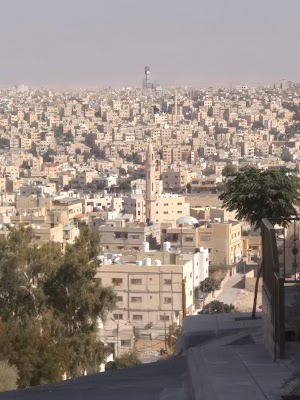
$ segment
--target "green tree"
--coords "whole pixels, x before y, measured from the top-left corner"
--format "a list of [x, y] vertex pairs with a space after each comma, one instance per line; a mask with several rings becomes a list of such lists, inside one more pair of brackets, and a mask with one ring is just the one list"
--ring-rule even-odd
[[106, 366], [106, 370], [109, 370], [122, 369], [136, 366], [140, 364], [137, 353], [133, 351], [133, 352], [124, 353], [113, 361], [109, 362]]
[[237, 169], [236, 165], [230, 164], [226, 164], [226, 167], [225, 165], [222, 171], [222, 176], [226, 177], [234, 175], [237, 171]]
[[63, 322], [69, 334], [76, 333], [81, 333], [94, 332], [96, 327], [99, 316], [104, 319], [107, 311], [114, 309], [116, 297], [112, 289], [103, 287], [98, 279], [95, 278], [97, 270], [97, 265], [95, 258], [97, 254], [98, 240], [89, 229], [83, 229], [80, 236], [76, 241], [74, 245], [67, 246], [62, 263], [52, 276], [48, 280], [45, 284], [45, 292], [48, 297], [49, 303]]
[[[236, 211], [237, 220], [245, 220], [249, 222], [257, 229], [261, 227], [262, 219], [267, 217], [272, 224], [272, 218], [282, 218], [280, 225], [287, 226], [289, 222], [289, 217], [298, 215], [295, 205], [299, 200], [300, 180], [288, 170], [284, 168], [279, 170], [266, 170], [262, 171], [252, 167], [247, 167], [234, 174], [233, 179], [228, 182], [226, 190], [219, 197], [223, 203], [223, 207], [230, 211]], [[262, 272], [263, 266], [262, 262], [257, 275], [255, 289], [252, 317], [255, 318], [259, 278]]]
[[289, 218], [293, 215], [297, 215], [295, 204], [299, 199], [300, 182], [299, 178], [291, 174], [289, 170], [285, 169], [275, 170], [264, 170], [262, 171], [252, 167], [247, 167], [234, 174], [232, 179], [228, 183], [225, 191], [219, 197], [223, 203], [223, 207], [230, 211], [236, 211], [237, 220], [245, 220], [249, 222], [256, 228], [260, 228], [262, 218], [283, 218], [282, 225], [286, 225]]
[[65, 133], [64, 137], [64, 141], [69, 142], [67, 141], [72, 142], [73, 142], [74, 137], [72, 133], [70, 132], [72, 131], [67, 131], [69, 132]]
[[44, 164], [46, 162], [52, 162], [53, 160], [53, 156], [57, 154], [58, 153], [54, 150], [50, 148], [43, 154], [43, 160]]
[[225, 313], [231, 313], [236, 311], [236, 308], [231, 304], [229, 305], [224, 303], [217, 300], [214, 300], [209, 303], [205, 305], [203, 309], [200, 313], [202, 314], [206, 314]]
[[83, 228], [74, 245], [69, 245], [63, 255], [56, 244], [50, 242], [38, 247], [33, 242], [32, 229], [22, 227], [13, 231], [6, 237], [0, 236], [0, 354], [19, 369], [19, 387], [55, 382], [61, 380], [64, 373], [69, 377], [81, 375], [84, 371], [97, 372], [101, 363], [106, 355], [106, 350], [97, 337], [97, 323], [99, 318], [105, 319], [107, 312], [115, 307], [115, 295], [112, 289], [103, 287], [96, 277], [100, 238], [89, 229]]
[[207, 277], [201, 282], [199, 286], [201, 291], [204, 293], [210, 293], [220, 289], [221, 285], [218, 281], [211, 277]]
[[263, 123], [259, 121], [255, 121], [252, 125], [252, 130], [263, 129], [264, 129], [264, 127]]
[[0, 392], [12, 390], [18, 389], [17, 388], [18, 372], [16, 367], [11, 365], [5, 360], [0, 360]]
[[6, 237], [1, 236], [0, 241], [0, 316], [5, 320], [10, 319], [13, 315], [15, 319], [22, 319], [30, 317], [35, 317], [43, 312], [46, 305], [46, 298], [42, 286], [51, 270], [57, 268], [61, 258], [61, 253], [53, 242], [47, 243], [39, 248], [31, 243], [33, 236], [32, 230], [21, 227], [22, 228], [14, 230]]

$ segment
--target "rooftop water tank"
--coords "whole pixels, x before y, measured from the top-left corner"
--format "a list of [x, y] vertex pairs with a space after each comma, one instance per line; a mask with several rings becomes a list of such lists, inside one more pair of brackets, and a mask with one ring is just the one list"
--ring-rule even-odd
[[142, 251], [145, 252], [149, 252], [150, 246], [149, 247], [149, 242], [143, 242], [142, 245]]
[[144, 257], [143, 264], [143, 265], [147, 266], [151, 266], [151, 258], [150, 257], [146, 257], [145, 259]]
[[169, 252], [171, 248], [171, 243], [169, 241], [165, 241], [163, 244], [163, 251], [165, 252]]

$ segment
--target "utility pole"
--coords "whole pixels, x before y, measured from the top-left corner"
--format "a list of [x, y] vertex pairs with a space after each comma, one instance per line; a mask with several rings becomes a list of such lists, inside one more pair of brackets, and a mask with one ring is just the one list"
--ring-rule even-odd
[[182, 281], [182, 302], [183, 318], [187, 317], [186, 316], [186, 283], [184, 278]]
[[204, 311], [205, 303], [205, 280], [203, 280], [203, 292], [202, 290], [203, 294], [203, 306], [202, 310]]
[[169, 328], [169, 350], [172, 354], [173, 348], [173, 325], [170, 325]]
[[167, 353], [167, 334], [166, 319], [166, 315], [164, 312], [164, 322], [165, 338], [165, 350]]
[[117, 329], [117, 357], [119, 357], [119, 314], [118, 314]]

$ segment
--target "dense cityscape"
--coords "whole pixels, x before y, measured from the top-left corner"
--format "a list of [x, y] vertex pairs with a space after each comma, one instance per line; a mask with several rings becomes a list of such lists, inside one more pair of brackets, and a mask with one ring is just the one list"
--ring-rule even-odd
[[[0, 349], [6, 358], [12, 358], [18, 367], [19, 387], [48, 383], [118, 367], [118, 360], [123, 360], [125, 366], [155, 361], [172, 353], [180, 344], [180, 331], [186, 316], [218, 312], [251, 312], [255, 283], [262, 256], [261, 231], [246, 218], [239, 218], [235, 208], [225, 207], [221, 196], [235, 174], [248, 168], [260, 171], [288, 171], [294, 177], [300, 177], [300, 85], [286, 80], [271, 86], [197, 89], [184, 87], [165, 87], [150, 82], [150, 67], [145, 67], [145, 77], [140, 88], [64, 91], [32, 88], [22, 85], [0, 90], [0, 235], [0, 243], [2, 250], [0, 284], [2, 331], [0, 335]], [[47, 366], [43, 370], [35, 360], [30, 360], [32, 373], [26, 374], [18, 352], [12, 357], [10, 351], [22, 337], [25, 352], [35, 352], [34, 347], [54, 345], [51, 354], [37, 353]], [[261, 281], [257, 307], [262, 309]], [[5, 342], [19, 329], [24, 329], [9, 343]], [[90, 344], [84, 344], [83, 335], [92, 335]], [[56, 325], [55, 332], [49, 328], [49, 323]], [[37, 343], [28, 344], [32, 336]], [[76, 347], [80, 342], [83, 354]]]

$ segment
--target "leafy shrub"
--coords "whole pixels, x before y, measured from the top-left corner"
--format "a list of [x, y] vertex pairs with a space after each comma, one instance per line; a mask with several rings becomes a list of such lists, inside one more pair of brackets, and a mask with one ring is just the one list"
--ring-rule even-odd
[[0, 392], [17, 389], [18, 373], [17, 368], [14, 366], [9, 365], [9, 363], [5, 360], [0, 360]]

